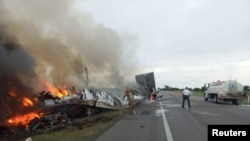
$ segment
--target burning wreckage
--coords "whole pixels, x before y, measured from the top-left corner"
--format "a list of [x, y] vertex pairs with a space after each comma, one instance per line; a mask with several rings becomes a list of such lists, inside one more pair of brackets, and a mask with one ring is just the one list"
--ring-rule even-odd
[[[0, 73], [0, 137], [8, 135], [18, 134], [23, 132], [27, 133], [38, 132], [64, 126], [78, 118], [87, 117], [101, 112], [106, 110], [126, 108], [128, 101], [121, 90], [117, 89], [99, 89], [93, 88], [79, 89], [75, 88], [67, 89], [64, 87], [55, 87], [43, 81], [43, 74], [38, 75], [37, 71], [45, 70], [47, 74], [47, 63], [55, 68], [54, 72], [61, 71], [61, 67], [70, 69], [75, 68], [75, 64], [81, 66], [83, 61], [72, 56], [72, 62], [76, 62], [76, 64], [65, 63], [65, 64], [57, 66], [59, 62], [65, 62], [60, 59], [66, 58], [64, 56], [52, 61], [49, 58], [47, 61], [48, 56], [54, 56], [59, 52], [57, 49], [45, 50], [46, 54], [46, 57], [40, 56], [40, 48], [37, 51], [31, 50], [36, 48], [33, 43], [27, 45], [28, 50], [19, 42], [17, 37], [10, 32], [7, 26], [0, 24], [0, 65], [1, 63]], [[133, 90], [132, 92], [137, 103], [144, 99], [145, 93], [140, 90]], [[48, 76], [53, 80], [64, 74], [53, 76], [53, 73]], [[51, 49], [51, 46], [47, 44], [42, 44], [38, 46], [44, 47], [47, 46]], [[74, 75], [79, 70], [74, 70], [72, 74], [68, 75]], [[57, 83], [61, 84], [62, 83], [59, 79]], [[61, 43], [55, 42], [57, 46]], [[60, 49], [64, 49], [63, 45]], [[57, 50], [55, 52], [51, 50]], [[35, 52], [38, 52], [37, 56]]]
[[[102, 112], [107, 110], [127, 108], [128, 102], [127, 98], [121, 90], [115, 88], [95, 89], [97, 88], [83, 89], [81, 90], [74, 87], [71, 89], [58, 89], [49, 85], [49, 91], [42, 91], [37, 95], [31, 98], [23, 98], [22, 102], [25, 107], [32, 107], [30, 111], [23, 114], [13, 116], [6, 120], [6, 126], [0, 126], [0, 133], [5, 136], [22, 133], [35, 134], [45, 131], [63, 127], [70, 124], [76, 120], [82, 118], [91, 116]], [[138, 103], [145, 98], [144, 94], [137, 90], [132, 90], [136, 103]]]

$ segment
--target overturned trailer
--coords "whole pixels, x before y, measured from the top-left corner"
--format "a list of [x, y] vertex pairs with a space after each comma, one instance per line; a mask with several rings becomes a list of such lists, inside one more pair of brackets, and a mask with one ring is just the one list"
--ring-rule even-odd
[[[88, 116], [92, 115], [99, 111], [101, 110], [99, 109], [119, 109], [126, 108], [128, 104], [128, 100], [127, 98], [121, 90], [116, 88], [108, 88], [98, 89], [94, 88], [88, 89], [80, 89], [74, 88], [74, 93], [71, 92], [73, 91], [68, 90], [68, 95], [65, 96], [61, 98], [58, 97], [53, 95], [52, 93], [43, 91], [39, 94], [38, 99], [38, 106], [41, 107], [51, 108], [52, 107], [65, 107], [65, 105], [76, 105], [79, 107], [83, 106], [83, 109], [86, 109]], [[135, 102], [138, 103], [142, 101], [145, 97], [140, 91], [136, 90], [131, 90], [133, 95], [134, 95]], [[62, 113], [64, 111], [58, 110]]]
[[136, 82], [142, 94], [143, 93], [145, 93], [148, 97], [148, 95], [153, 93], [156, 89], [154, 74], [154, 72], [148, 72], [150, 73], [139, 74], [135, 76]]

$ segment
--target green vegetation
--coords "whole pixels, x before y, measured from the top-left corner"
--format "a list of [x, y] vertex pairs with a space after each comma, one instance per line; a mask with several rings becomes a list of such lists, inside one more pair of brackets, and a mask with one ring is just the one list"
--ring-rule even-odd
[[[162, 90], [171, 91], [180, 91], [184, 89], [185, 88], [170, 87], [172, 86], [166, 85], [165, 84], [164, 88], [160, 89]], [[189, 88], [189, 90], [197, 92], [201, 91], [205, 91], [206, 87], [204, 86], [200, 88]]]
[[248, 91], [247, 93], [246, 91], [247, 99], [242, 102], [245, 104], [250, 105], [250, 91]]
[[204, 91], [192, 91], [192, 95], [203, 97], [204, 97]]

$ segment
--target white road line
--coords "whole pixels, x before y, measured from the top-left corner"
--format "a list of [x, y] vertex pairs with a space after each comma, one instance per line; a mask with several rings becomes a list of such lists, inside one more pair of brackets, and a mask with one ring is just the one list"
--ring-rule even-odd
[[167, 141], [173, 141], [173, 139], [171, 131], [169, 127], [168, 121], [167, 121], [164, 111], [161, 101], [160, 100], [161, 111], [164, 125], [166, 135], [167, 139]]
[[211, 113], [198, 111], [192, 110], [192, 112], [199, 114], [209, 115], [216, 116], [221, 115], [219, 114]]

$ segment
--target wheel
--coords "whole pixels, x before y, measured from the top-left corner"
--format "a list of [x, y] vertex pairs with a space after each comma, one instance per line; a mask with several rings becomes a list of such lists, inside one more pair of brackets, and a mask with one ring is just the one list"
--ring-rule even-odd
[[217, 102], [218, 98], [217, 95], [214, 95], [214, 103], [218, 103], [218, 100]]
[[204, 98], [205, 101], [208, 101], [208, 98]]
[[232, 102], [233, 105], [238, 105], [237, 99], [233, 99]]
[[208, 101], [208, 96], [207, 98], [205, 93], [204, 95], [204, 101]]

